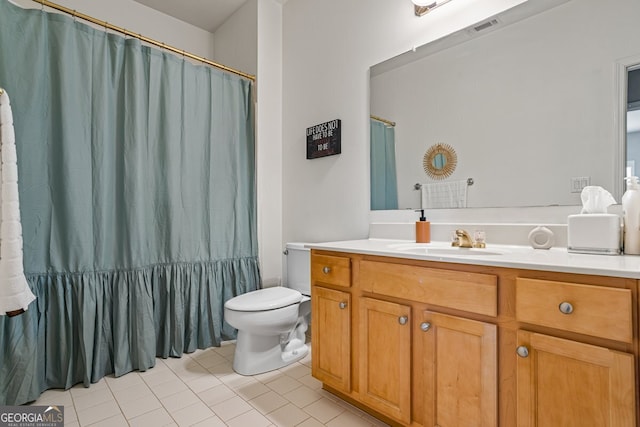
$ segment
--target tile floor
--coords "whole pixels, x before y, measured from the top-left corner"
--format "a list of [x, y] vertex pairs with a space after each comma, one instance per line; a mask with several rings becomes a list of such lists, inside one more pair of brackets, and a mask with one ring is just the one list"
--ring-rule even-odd
[[225, 343], [221, 346], [184, 354], [181, 358], [157, 359], [155, 367], [145, 372], [132, 372], [119, 378], [107, 377], [88, 388], [78, 385], [68, 390], [48, 390], [32, 405], [64, 404], [65, 427], [90, 426], [118, 427], [122, 426], [151, 427], [169, 426], [246, 427], [290, 426], [313, 427], [321, 426], [340, 427], [366, 427], [387, 425], [321, 389], [321, 383], [312, 377], [310, 356], [283, 369], [250, 377], [238, 375], [231, 369], [235, 343]]

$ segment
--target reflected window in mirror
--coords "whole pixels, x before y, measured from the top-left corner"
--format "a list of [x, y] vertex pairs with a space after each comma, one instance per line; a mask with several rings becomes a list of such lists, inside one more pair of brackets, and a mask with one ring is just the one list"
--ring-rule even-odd
[[640, 64], [630, 68], [627, 74], [627, 93], [626, 146], [626, 176], [636, 176], [640, 172], [636, 168], [636, 164], [640, 165]]

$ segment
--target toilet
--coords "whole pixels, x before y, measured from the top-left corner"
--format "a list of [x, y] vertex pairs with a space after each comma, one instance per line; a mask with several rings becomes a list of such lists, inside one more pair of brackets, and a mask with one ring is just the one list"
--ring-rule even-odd
[[242, 375], [254, 375], [274, 370], [288, 365], [305, 357], [309, 351], [305, 337], [311, 312], [310, 289], [310, 251], [304, 247], [304, 243], [288, 243], [286, 247], [287, 285], [260, 289], [237, 296], [225, 302], [224, 311], [225, 321], [238, 330], [233, 365], [233, 370]]

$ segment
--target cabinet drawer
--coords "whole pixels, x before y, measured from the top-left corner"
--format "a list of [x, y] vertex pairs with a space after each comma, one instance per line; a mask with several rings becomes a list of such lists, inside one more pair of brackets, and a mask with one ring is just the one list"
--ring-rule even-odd
[[[629, 289], [610, 288], [590, 285], [524, 278], [516, 278], [516, 317], [518, 321], [561, 329], [578, 333], [632, 343], [632, 295]], [[565, 313], [560, 309], [562, 303]]]
[[311, 271], [312, 281], [315, 283], [322, 283], [346, 287], [350, 287], [351, 283], [351, 265], [350, 258], [346, 257], [312, 254], [311, 259]]
[[462, 272], [372, 261], [361, 261], [359, 275], [361, 288], [366, 291], [460, 310], [492, 316], [497, 316], [497, 276], [486, 274]]

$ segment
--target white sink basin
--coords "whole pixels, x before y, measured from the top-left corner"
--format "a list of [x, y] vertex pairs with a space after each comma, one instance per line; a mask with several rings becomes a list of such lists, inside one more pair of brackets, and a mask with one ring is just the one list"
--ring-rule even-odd
[[388, 247], [399, 252], [408, 253], [441, 256], [487, 256], [504, 255], [504, 252], [482, 248], [471, 248], [449, 247], [430, 247], [429, 244], [404, 243], [402, 244], [393, 244]]
[[496, 255], [503, 255], [503, 252], [494, 251], [481, 248], [462, 248], [453, 247], [449, 248], [434, 248], [426, 249], [426, 254], [437, 255], [444, 255], [467, 256], [473, 256]]

